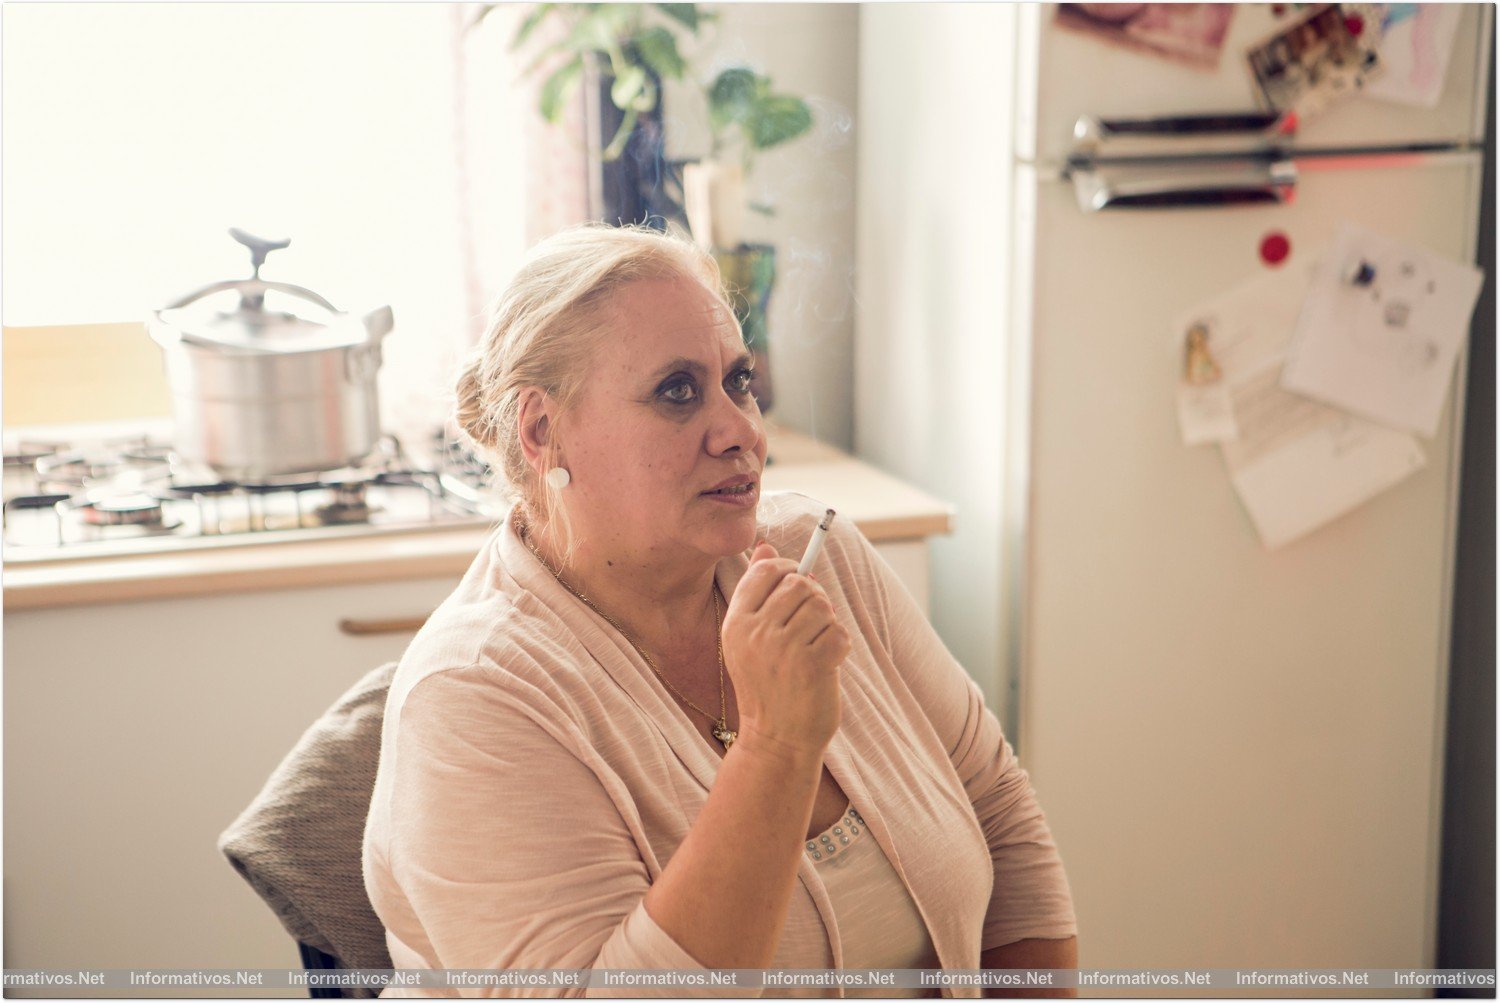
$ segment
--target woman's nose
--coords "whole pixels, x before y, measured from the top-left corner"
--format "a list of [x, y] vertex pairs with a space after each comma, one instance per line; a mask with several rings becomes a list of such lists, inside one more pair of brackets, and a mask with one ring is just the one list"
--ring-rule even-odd
[[753, 401], [737, 400], [727, 392], [722, 390], [714, 395], [709, 436], [709, 445], [712, 452], [718, 454], [737, 446], [747, 453], [753, 451], [761, 433], [759, 406]]

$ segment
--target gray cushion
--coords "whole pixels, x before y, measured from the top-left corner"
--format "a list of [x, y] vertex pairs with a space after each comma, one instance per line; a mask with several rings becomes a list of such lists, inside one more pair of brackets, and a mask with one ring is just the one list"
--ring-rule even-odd
[[[367, 673], [309, 728], [271, 776], [258, 796], [219, 838], [218, 848], [272, 909], [292, 937], [338, 958], [344, 968], [391, 968], [383, 927], [373, 910], [364, 887], [361, 861], [363, 834], [378, 764], [382, 722], [387, 693], [397, 665], [393, 661]], [[371, 990], [347, 991], [348, 995], [375, 996]]]

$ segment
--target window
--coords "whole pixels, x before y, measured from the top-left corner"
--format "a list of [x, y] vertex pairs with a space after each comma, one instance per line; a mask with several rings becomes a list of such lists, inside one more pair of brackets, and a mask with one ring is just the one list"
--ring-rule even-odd
[[518, 68], [506, 65], [511, 15], [494, 17], [467, 33], [474, 6], [442, 4], [9, 4], [3, 10], [3, 321], [6, 327], [103, 324], [142, 320], [150, 310], [212, 281], [250, 275], [249, 254], [226, 235], [230, 225], [293, 243], [270, 257], [262, 276], [306, 286], [351, 313], [390, 303], [396, 318], [381, 377], [386, 407], [400, 418], [434, 406], [433, 392], [445, 390], [454, 358], [476, 337], [483, 305], [506, 279], [525, 242], [523, 115], [531, 110], [512, 83]]

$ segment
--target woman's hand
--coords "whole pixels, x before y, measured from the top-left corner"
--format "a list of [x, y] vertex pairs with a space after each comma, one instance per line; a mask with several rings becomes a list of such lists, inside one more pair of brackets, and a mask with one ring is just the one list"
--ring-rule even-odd
[[750, 567], [735, 589], [723, 625], [724, 656], [735, 690], [739, 714], [738, 733], [796, 754], [821, 756], [838, 728], [841, 713], [839, 667], [851, 651], [851, 642], [824, 590], [807, 576], [796, 574], [796, 562], [779, 557], [773, 545], [763, 543], [752, 553]]

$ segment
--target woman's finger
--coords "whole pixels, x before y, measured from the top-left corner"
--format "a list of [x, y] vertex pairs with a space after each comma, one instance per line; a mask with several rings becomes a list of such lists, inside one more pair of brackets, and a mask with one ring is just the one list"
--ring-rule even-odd
[[783, 558], [768, 558], [753, 562], [735, 588], [731, 603], [748, 612], [756, 612], [761, 608], [786, 575], [795, 572], [796, 562]]
[[784, 627], [803, 604], [817, 597], [816, 587], [802, 576], [794, 572], [783, 577], [771, 595], [763, 605], [760, 612], [774, 625]]

